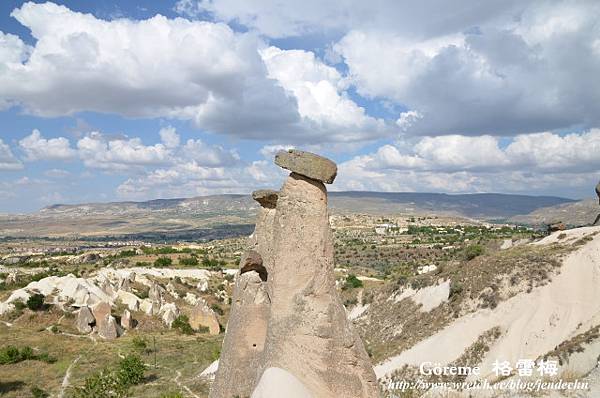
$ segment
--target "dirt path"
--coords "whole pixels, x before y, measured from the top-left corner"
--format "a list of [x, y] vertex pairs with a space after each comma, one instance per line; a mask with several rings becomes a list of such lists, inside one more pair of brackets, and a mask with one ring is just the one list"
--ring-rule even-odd
[[[201, 398], [193, 392], [188, 386], [182, 383], [179, 379], [180, 379], [182, 375], [180, 371], [178, 370], [163, 366], [157, 365], [156, 368], [159, 368], [168, 370], [175, 373], [176, 376], [172, 379], [173, 382], [177, 384], [179, 388], [185, 390], [189, 395], [190, 396], [194, 398]], [[146, 363], [144, 364], [149, 368], [154, 368], [154, 364]], [[123, 358], [124, 357], [120, 352], [118, 353], [119, 357]]]
[[67, 369], [61, 385], [61, 389], [58, 395], [58, 398], [64, 398], [65, 393], [66, 389], [70, 386], [69, 378], [70, 379], [72, 369], [76, 363], [80, 360], [82, 356], [80, 354], [69, 366]]

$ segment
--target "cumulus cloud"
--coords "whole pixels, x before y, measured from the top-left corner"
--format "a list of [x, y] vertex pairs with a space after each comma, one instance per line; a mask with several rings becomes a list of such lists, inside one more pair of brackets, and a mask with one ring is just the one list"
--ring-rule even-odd
[[260, 187], [274, 187], [283, 180], [284, 172], [276, 173], [267, 161], [255, 161], [248, 165], [239, 164], [233, 167], [212, 167], [202, 166], [193, 160], [187, 162], [183, 162], [167, 168], [161, 168], [153, 170], [136, 177], [129, 178], [117, 187], [117, 193], [121, 198], [130, 199], [145, 199], [149, 197], [160, 198], [186, 197], [215, 194], [236, 193], [247, 193]]
[[12, 151], [8, 145], [4, 143], [2, 139], [0, 139], [0, 171], [10, 171], [19, 170], [23, 168], [23, 164], [15, 157]]
[[449, 2], [441, 0], [429, 0], [414, 2], [391, 0], [379, 0], [367, 2], [360, 0], [331, 1], [305, 0], [301, 2], [289, 1], [263, 0], [250, 2], [243, 0], [179, 0], [174, 9], [182, 15], [194, 18], [200, 18], [209, 14], [220, 20], [238, 23], [271, 37], [284, 37], [314, 34], [342, 32], [358, 28], [366, 30], [391, 30], [418, 37], [426, 37], [445, 33], [470, 27], [502, 14], [517, 13], [521, 8], [519, 0], [491, 0], [483, 2], [464, 0]]
[[294, 102], [275, 81], [266, 77], [265, 67], [257, 51], [258, 40], [250, 34], [237, 34], [224, 24], [171, 19], [158, 15], [147, 20], [137, 21], [122, 19], [106, 21], [51, 3], [26, 3], [10, 14], [31, 31], [36, 43], [30, 51], [23, 50], [24, 46], [18, 37], [0, 41], [0, 97], [4, 102], [18, 103], [30, 113], [47, 116], [68, 115], [81, 111], [109, 112], [128, 116], [151, 117], [161, 116], [193, 120], [203, 129], [241, 136], [269, 136], [274, 130], [297, 122], [299, 117]]
[[[137, 117], [162, 117], [189, 120], [203, 130], [246, 138], [276, 140], [283, 136], [293, 139], [322, 142], [370, 139], [391, 131], [383, 131], [383, 122], [367, 116], [364, 110], [345, 95], [338, 72], [315, 58], [312, 52], [285, 52], [273, 47], [261, 52], [264, 44], [255, 34], [234, 32], [227, 24], [186, 20], [182, 18], [170, 19], [160, 15], [146, 20], [136, 21], [123, 18], [107, 21], [51, 3], [26, 3], [10, 14], [30, 30], [36, 41], [34, 47], [28, 47], [16, 36], [6, 35], [0, 36], [0, 102], [4, 107], [17, 104], [33, 115], [51, 116], [70, 115], [83, 111], [91, 111]], [[302, 80], [294, 83], [293, 76], [286, 74], [293, 69], [303, 68]]]
[[133, 166], [146, 166], [164, 164], [170, 162], [170, 150], [164, 145], [159, 143], [155, 145], [149, 146], [143, 145], [141, 138], [117, 139], [111, 140], [96, 132], [89, 135], [79, 140], [77, 144], [79, 154], [86, 167], [110, 170], [120, 170], [124, 171]]
[[163, 128], [159, 131], [160, 138], [164, 145], [168, 148], [176, 148], [180, 143], [180, 137], [175, 128], [171, 126]]
[[581, 133], [561, 135], [547, 132], [519, 135], [506, 145], [502, 145], [498, 138], [490, 136], [473, 137], [456, 135], [422, 138], [412, 145], [384, 145], [371, 154], [358, 156], [340, 165], [339, 177], [334, 189], [398, 191], [424, 191], [437, 190], [447, 192], [528, 192], [549, 190], [555, 192], [586, 185], [593, 186], [600, 175], [598, 168], [600, 161], [600, 128]]
[[47, 139], [42, 136], [39, 130], [34, 129], [32, 133], [19, 141], [19, 146], [26, 155], [25, 160], [29, 161], [50, 160], [68, 160], [76, 156], [76, 151], [71, 147], [68, 139], [63, 137]]
[[595, 76], [600, 67], [600, 53], [596, 48], [600, 38], [600, 30], [595, 18], [600, 10], [598, 2], [560, 2], [532, 2], [518, 14], [519, 19], [493, 18], [473, 29], [453, 32], [423, 39], [417, 39], [392, 31], [373, 31], [351, 30], [334, 46], [348, 67], [350, 77], [362, 95], [372, 97], [386, 97], [420, 115], [418, 119], [399, 118], [398, 123], [408, 134], [423, 135], [462, 134], [471, 135], [491, 134], [496, 135], [510, 135], [565, 128], [591, 128], [600, 124], [600, 84]]
[[[342, 70], [348, 70], [344, 82], [355, 86], [359, 94], [366, 98], [386, 100], [405, 112], [396, 119], [401, 132], [414, 135], [510, 135], [568, 128], [591, 128], [600, 125], [600, 84], [595, 74], [600, 68], [600, 28], [596, 22], [600, 4], [594, 0], [574, 1], [569, 0], [520, 2], [515, 0], [476, 2], [469, 0], [452, 1], [428, 0], [407, 6], [406, 2], [393, 0], [328, 2], [313, 0], [295, 2], [226, 0], [222, 1], [180, 0], [175, 9], [183, 15], [205, 18], [208, 14], [219, 20], [241, 24], [270, 37], [284, 37], [316, 34], [334, 38], [334, 45], [328, 50], [329, 58], [343, 64]], [[301, 109], [304, 97], [297, 96]]]
[[326, 135], [333, 141], [343, 141], [347, 142], [367, 140], [390, 134], [391, 130], [386, 125], [385, 121], [371, 117], [366, 114], [365, 109], [360, 107], [345, 94], [346, 85], [340, 73], [334, 68], [325, 64], [316, 58], [313, 52], [298, 50], [283, 50], [272, 46], [260, 51], [267, 67], [270, 77], [274, 79], [297, 99], [299, 115], [305, 119], [307, 127]]

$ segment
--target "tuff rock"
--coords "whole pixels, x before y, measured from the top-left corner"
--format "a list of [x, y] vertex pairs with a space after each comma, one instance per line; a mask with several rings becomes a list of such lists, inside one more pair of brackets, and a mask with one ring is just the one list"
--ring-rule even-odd
[[324, 157], [308, 152], [292, 149], [285, 151], [279, 151], [275, 157], [275, 163], [279, 166], [292, 172], [314, 180], [329, 184], [332, 184], [337, 174], [337, 165], [332, 161]]
[[[221, 398], [239, 395], [266, 398], [287, 390], [293, 383], [297, 396], [327, 398], [373, 398], [379, 395], [377, 381], [364, 346], [348, 320], [335, 284], [333, 242], [327, 210], [327, 192], [323, 183], [332, 183], [337, 173], [336, 164], [327, 159], [307, 152], [292, 150], [276, 154], [275, 163], [292, 172], [277, 195], [275, 209], [259, 195], [255, 197], [262, 206], [257, 216], [255, 232], [250, 236], [250, 246], [241, 261], [239, 274], [234, 289], [232, 308], [217, 372], [210, 394], [210, 398]], [[258, 272], [260, 258], [267, 277], [265, 281]]]
[[75, 323], [77, 329], [80, 333], [89, 334], [92, 330], [92, 324], [96, 321], [89, 307], [84, 306], [79, 309]]

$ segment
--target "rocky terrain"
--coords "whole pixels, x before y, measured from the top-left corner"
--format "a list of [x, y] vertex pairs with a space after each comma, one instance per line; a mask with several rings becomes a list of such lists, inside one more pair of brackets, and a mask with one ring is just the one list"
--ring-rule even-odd
[[[218, 195], [185, 199], [156, 200], [145, 202], [133, 202], [97, 203], [77, 205], [56, 205], [45, 208], [35, 213], [20, 215], [0, 215], [0, 237], [26, 237], [95, 238], [108, 237], [116, 239], [140, 239], [161, 241], [222, 239], [228, 237], [249, 235], [259, 206], [247, 195]], [[538, 209], [556, 205], [570, 205], [573, 200], [563, 198], [496, 194], [476, 194], [454, 195], [428, 193], [334, 192], [330, 192], [330, 209], [335, 214], [347, 214], [362, 213], [374, 215], [393, 214], [418, 215], [433, 215], [485, 219], [504, 219], [519, 215], [526, 215]], [[532, 221], [538, 219], [522, 219]]]
[[542, 225], [562, 222], [572, 227], [590, 225], [600, 213], [600, 207], [597, 199], [590, 198], [572, 203], [565, 203], [553, 206], [545, 207], [535, 210], [528, 214], [513, 216], [508, 220], [511, 222], [533, 225]]
[[[322, 182], [334, 179], [336, 167], [324, 161], [302, 164], [304, 154], [277, 162], [293, 171], [280, 191], [260, 190], [239, 201], [254, 218], [238, 214], [247, 224], [246, 237], [222, 237], [217, 231], [231, 231], [219, 223], [219, 200], [196, 206], [201, 230], [210, 231], [216, 239], [161, 239], [156, 236], [117, 239], [107, 236], [6, 239], [0, 242], [0, 395], [11, 398], [49, 396], [71, 397], [102, 396], [96, 389], [114, 382], [115, 368], [127, 373], [145, 367], [135, 384], [112, 385], [129, 395], [153, 398], [202, 397], [279, 397], [282, 388], [298, 397], [445, 396], [596, 397], [599, 393], [600, 298], [596, 287], [600, 282], [600, 227], [569, 228], [570, 208], [593, 209], [598, 203], [569, 203], [533, 211], [551, 221], [562, 221], [567, 229], [551, 233], [511, 223], [499, 223], [448, 214], [407, 213], [390, 209], [378, 214], [369, 204], [359, 212], [331, 210], [330, 195]], [[421, 375], [418, 367], [424, 360], [444, 366], [480, 366], [482, 378], [494, 384], [522, 379], [516, 369], [500, 377], [493, 371], [496, 359], [515, 363], [522, 359], [556, 362], [556, 373], [541, 375], [535, 371], [531, 379], [585, 381], [583, 389], [546, 392], [439, 390], [435, 388], [400, 390], [392, 384], [401, 381], [455, 382], [474, 381], [474, 377]], [[181, 201], [153, 202], [151, 211], [129, 203], [134, 222], [141, 226], [147, 211], [168, 212]], [[67, 225], [86, 217], [96, 221], [95, 209], [84, 215], [81, 208], [57, 207], [46, 212], [64, 212]], [[105, 214], [110, 219], [116, 205], [106, 205]], [[383, 201], [376, 193], [363, 203]], [[496, 214], [507, 214], [501, 205]], [[197, 222], [180, 217], [182, 223]]]

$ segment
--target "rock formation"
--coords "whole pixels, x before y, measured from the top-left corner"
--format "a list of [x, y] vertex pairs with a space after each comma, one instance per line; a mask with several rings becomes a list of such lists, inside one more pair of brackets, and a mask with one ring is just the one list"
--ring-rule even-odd
[[210, 335], [218, 335], [220, 331], [220, 326], [216, 316], [213, 310], [209, 308], [207, 304], [203, 299], [199, 299], [197, 305], [193, 308], [189, 318], [189, 322], [191, 327], [196, 330], [200, 329], [202, 327], [208, 327]]
[[[213, 385], [210, 394], [210, 398], [228, 398], [238, 396], [243, 397], [250, 396], [258, 381], [267, 329], [270, 301], [268, 296], [266, 283], [268, 276], [268, 272], [266, 268], [271, 250], [270, 241], [272, 237], [272, 227], [277, 199], [277, 192], [270, 190], [260, 190], [254, 192], [252, 196], [261, 206], [257, 219], [255, 230], [251, 238], [251, 249], [247, 250], [242, 257], [240, 263], [240, 272], [236, 280], [233, 292], [231, 311], [223, 344], [221, 357]], [[235, 379], [235, 383], [230, 382]]]
[[99, 330], [107, 316], [111, 316], [111, 307], [110, 303], [106, 302], [100, 302], [93, 306], [92, 309], [93, 316], [96, 321], [96, 326], [97, 330]]
[[84, 306], [79, 309], [76, 320], [75, 325], [78, 331], [81, 333], [89, 334], [92, 330], [92, 326], [90, 326], [96, 321], [88, 306]]
[[120, 320], [121, 327], [126, 330], [129, 330], [134, 328], [133, 318], [132, 317], [130, 311], [126, 309], [127, 310], [124, 310]]
[[337, 165], [329, 159], [307, 152], [291, 149], [290, 150], [278, 152], [275, 157], [275, 163], [281, 167], [308, 178], [325, 183], [332, 184], [337, 174]]
[[[327, 192], [323, 183], [332, 183], [337, 173], [337, 166], [329, 160], [306, 152], [293, 150], [277, 153], [275, 163], [292, 172], [279, 192], [275, 209], [260, 212], [257, 218], [257, 233], [260, 225], [266, 229], [265, 235], [255, 233], [252, 237], [253, 249], [261, 255], [267, 272], [268, 315], [267, 334], [262, 355], [248, 366], [253, 369], [258, 361], [258, 377], [247, 384], [259, 385], [251, 396], [256, 397], [275, 396], [274, 383], [279, 385], [279, 397], [284, 392], [288, 382], [296, 385], [299, 396], [326, 398], [369, 398], [378, 396], [377, 380], [361, 340], [351, 327], [335, 285], [332, 236], [329, 224], [327, 205]], [[252, 271], [239, 275], [218, 372], [211, 394], [211, 398], [236, 396], [231, 389], [240, 382], [233, 374], [240, 369], [221, 371], [221, 367], [230, 368], [231, 356], [248, 349], [243, 345], [247, 334], [239, 325], [245, 314], [242, 310], [248, 307], [248, 302], [240, 299], [240, 295], [259, 290], [255, 287], [249, 290], [248, 285], [261, 286], [260, 275], [248, 263], [258, 264], [255, 255], [248, 255], [243, 258], [248, 264], [241, 264]], [[244, 329], [260, 327], [264, 318], [254, 316]], [[227, 371], [234, 377], [225, 382], [218, 376]], [[241, 396], [247, 396], [249, 390], [235, 392]], [[242, 376], [247, 378], [251, 376], [247, 370]], [[227, 344], [236, 344], [232, 350]], [[221, 392], [228, 389], [228, 395]]]
[[109, 313], [103, 318], [99, 320], [98, 325], [97, 331], [99, 336], [107, 340], [113, 340], [119, 337], [119, 328], [117, 324], [116, 319]]
[[[595, 191], [598, 197], [599, 203], [600, 205], [600, 182], [596, 185], [595, 190]], [[600, 220], [600, 213], [599, 213], [592, 224], [593, 225], [597, 225]]]

